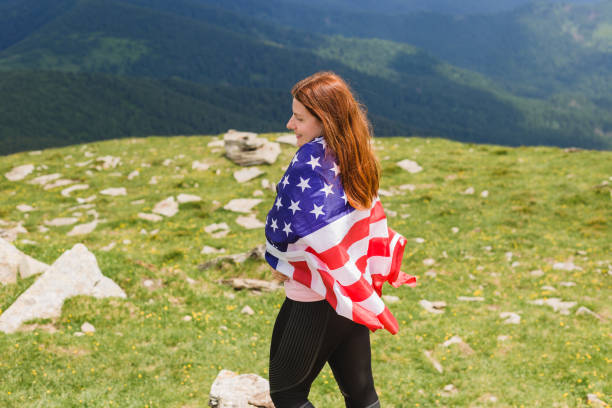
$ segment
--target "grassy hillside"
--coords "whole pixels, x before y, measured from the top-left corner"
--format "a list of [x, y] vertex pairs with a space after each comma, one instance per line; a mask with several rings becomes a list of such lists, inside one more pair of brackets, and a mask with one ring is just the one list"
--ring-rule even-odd
[[[381, 197], [390, 225], [409, 239], [402, 269], [419, 277], [417, 288], [385, 288], [383, 292], [401, 299], [388, 305], [401, 324], [398, 336], [378, 331], [372, 335], [374, 376], [383, 407], [443, 406], [548, 407], [556, 406], [587, 407], [587, 394], [594, 393], [609, 404], [612, 391], [607, 374], [610, 364], [612, 249], [610, 239], [612, 164], [611, 152], [573, 151], [547, 147], [513, 148], [491, 145], [464, 144], [441, 139], [409, 137], [376, 140], [375, 145], [383, 169], [382, 188], [389, 193]], [[126, 300], [79, 297], [66, 302], [59, 321], [37, 321], [58, 329], [54, 334], [41, 329], [0, 336], [1, 361], [0, 406], [179, 407], [205, 407], [211, 383], [221, 368], [267, 376], [268, 346], [274, 320], [284, 292], [263, 293], [235, 292], [218, 279], [238, 276], [270, 279], [269, 269], [263, 262], [253, 261], [201, 271], [196, 266], [216, 256], [199, 253], [204, 245], [226, 249], [226, 253], [245, 252], [263, 241], [263, 230], [245, 230], [236, 223], [236, 215], [221, 208], [232, 198], [263, 196], [253, 212], [262, 222], [273, 203], [274, 192], [260, 188], [262, 177], [277, 183], [294, 150], [286, 146], [275, 165], [260, 167], [266, 174], [241, 185], [231, 175], [240, 168], [224, 158], [221, 149], [207, 146], [216, 137], [206, 136], [112, 140], [0, 157], [0, 219], [10, 224], [21, 222], [28, 231], [14, 243], [24, 252], [48, 264], [79, 241], [95, 253], [102, 272], [120, 285], [128, 295]], [[137, 218], [138, 212], [150, 212], [156, 202], [181, 193], [200, 195], [202, 202], [181, 204], [179, 214], [155, 223]], [[312, 387], [314, 406], [335, 407], [343, 405], [328, 367]], [[92, 208], [103, 221], [89, 236], [67, 237], [72, 226], [52, 227], [45, 233], [38, 228], [56, 217], [75, 216], [80, 224], [93, 220]], [[46, 190], [27, 181], [52, 172], [90, 187], [62, 197], [62, 187]], [[5, 310], [35, 279], [31, 278], [0, 287], [0, 310]], [[578, 302], [566, 316], [530, 301], [552, 297]], [[9, 182], [3, 175], [15, 166], [33, 163], [37, 169], [23, 181]], [[207, 225], [226, 221], [231, 231], [225, 238], [214, 238], [203, 230]], [[417, 303], [422, 299], [447, 302], [444, 314], [429, 314]], [[95, 159], [107, 155], [121, 158], [120, 166], [105, 170], [96, 168]], [[425, 170], [414, 175], [401, 170], [395, 163], [404, 159], [416, 160]], [[474, 350], [468, 354], [455, 345], [443, 348], [442, 343], [456, 334]], [[104, 188], [125, 186], [128, 196], [110, 197], [99, 194]], [[501, 312], [516, 312], [522, 317], [519, 325], [502, 323]], [[86, 321], [95, 325], [96, 333], [79, 338], [74, 335]], [[424, 356], [429, 349], [445, 369], [439, 374]], [[556, 270], [555, 263], [572, 261], [580, 270]], [[191, 170], [194, 159], [211, 164], [209, 171]], [[581, 305], [589, 308], [604, 320], [575, 313]], [[76, 199], [95, 195], [91, 208], [79, 207]], [[458, 296], [484, 297], [482, 302], [462, 302]], [[22, 214], [16, 207], [25, 202], [36, 209]], [[452, 383], [458, 393], [446, 397], [443, 388]], [[239, 313], [246, 304], [256, 312], [251, 316]], [[140, 174], [129, 181], [127, 176], [137, 169]], [[109, 251], [101, 250], [113, 242], [115, 246]], [[158, 184], [148, 184], [154, 175]]]
[[[378, 135], [391, 136], [416, 134], [441, 136], [463, 141], [497, 143], [511, 145], [557, 145], [607, 149], [611, 147], [609, 124], [593, 111], [593, 103], [580, 101], [580, 108], [567, 106], [574, 98], [559, 103], [516, 97], [482, 77], [451, 66], [414, 47], [390, 41], [349, 38], [310, 33], [255, 19], [244, 12], [237, 13], [195, 1], [132, 0], [128, 1], [66, 0], [57, 13], [43, 12], [49, 5], [41, 2], [37, 14], [26, 8], [12, 8], [12, 19], [22, 35], [7, 43], [0, 53], [1, 86], [14, 94], [0, 93], [0, 109], [9, 118], [1, 122], [3, 154], [21, 150], [95, 139], [157, 134], [221, 132], [232, 117], [234, 124], [258, 131], [283, 130], [289, 108], [284, 98], [295, 81], [321, 69], [334, 70], [347, 78], [369, 110]], [[67, 78], [75, 78], [75, 83], [68, 86]], [[71, 111], [90, 113], [70, 116]], [[106, 88], [102, 95], [95, 91], [99, 88]], [[25, 83], [44, 85], [21, 87]], [[135, 110], [123, 112], [120, 107]]]

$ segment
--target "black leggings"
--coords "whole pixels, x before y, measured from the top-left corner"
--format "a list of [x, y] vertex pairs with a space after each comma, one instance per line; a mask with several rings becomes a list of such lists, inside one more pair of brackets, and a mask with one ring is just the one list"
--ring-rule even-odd
[[299, 302], [286, 298], [280, 310], [275, 323], [271, 340], [269, 374], [271, 396], [276, 408], [305, 408], [314, 406], [307, 400], [312, 383], [328, 361], [348, 408], [380, 408], [372, 377], [369, 329], [337, 314], [333, 308], [325, 300], [314, 302]]

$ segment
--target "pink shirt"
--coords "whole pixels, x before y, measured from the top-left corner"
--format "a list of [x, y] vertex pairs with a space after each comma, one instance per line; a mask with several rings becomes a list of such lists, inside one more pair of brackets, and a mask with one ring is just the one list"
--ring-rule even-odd
[[288, 298], [295, 301], [306, 302], [311, 302], [318, 301], [326, 299], [308, 287], [292, 279], [284, 281], [284, 286], [286, 294]]

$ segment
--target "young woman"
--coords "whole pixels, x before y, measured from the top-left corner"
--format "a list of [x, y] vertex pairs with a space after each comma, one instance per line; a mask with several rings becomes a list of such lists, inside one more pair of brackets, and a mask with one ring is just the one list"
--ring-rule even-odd
[[377, 197], [380, 174], [379, 167], [371, 147], [371, 130], [364, 110], [356, 100], [344, 80], [332, 72], [319, 72], [298, 82], [293, 88], [292, 116], [286, 126], [296, 134], [298, 149], [277, 188], [277, 196], [266, 220], [267, 259], [274, 271], [284, 282], [286, 297], [275, 322], [271, 341], [269, 375], [271, 396], [276, 408], [300, 408], [314, 406], [307, 400], [311, 385], [325, 364], [329, 364], [348, 408], [372, 408], [380, 406], [372, 375], [369, 331], [384, 328], [395, 334], [398, 329], [396, 320], [380, 298], [382, 284], [387, 281], [396, 287], [403, 284], [414, 285], [414, 278], [399, 271], [406, 239], [387, 227], [384, 211]]

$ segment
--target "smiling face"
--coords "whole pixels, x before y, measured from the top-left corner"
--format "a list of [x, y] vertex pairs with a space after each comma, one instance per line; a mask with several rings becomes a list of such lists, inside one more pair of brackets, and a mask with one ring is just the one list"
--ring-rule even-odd
[[294, 98], [292, 105], [293, 114], [288, 122], [286, 126], [296, 134], [298, 148], [317, 137], [322, 135], [323, 131], [323, 126], [320, 120], [309, 112], [307, 108], [304, 105]]

